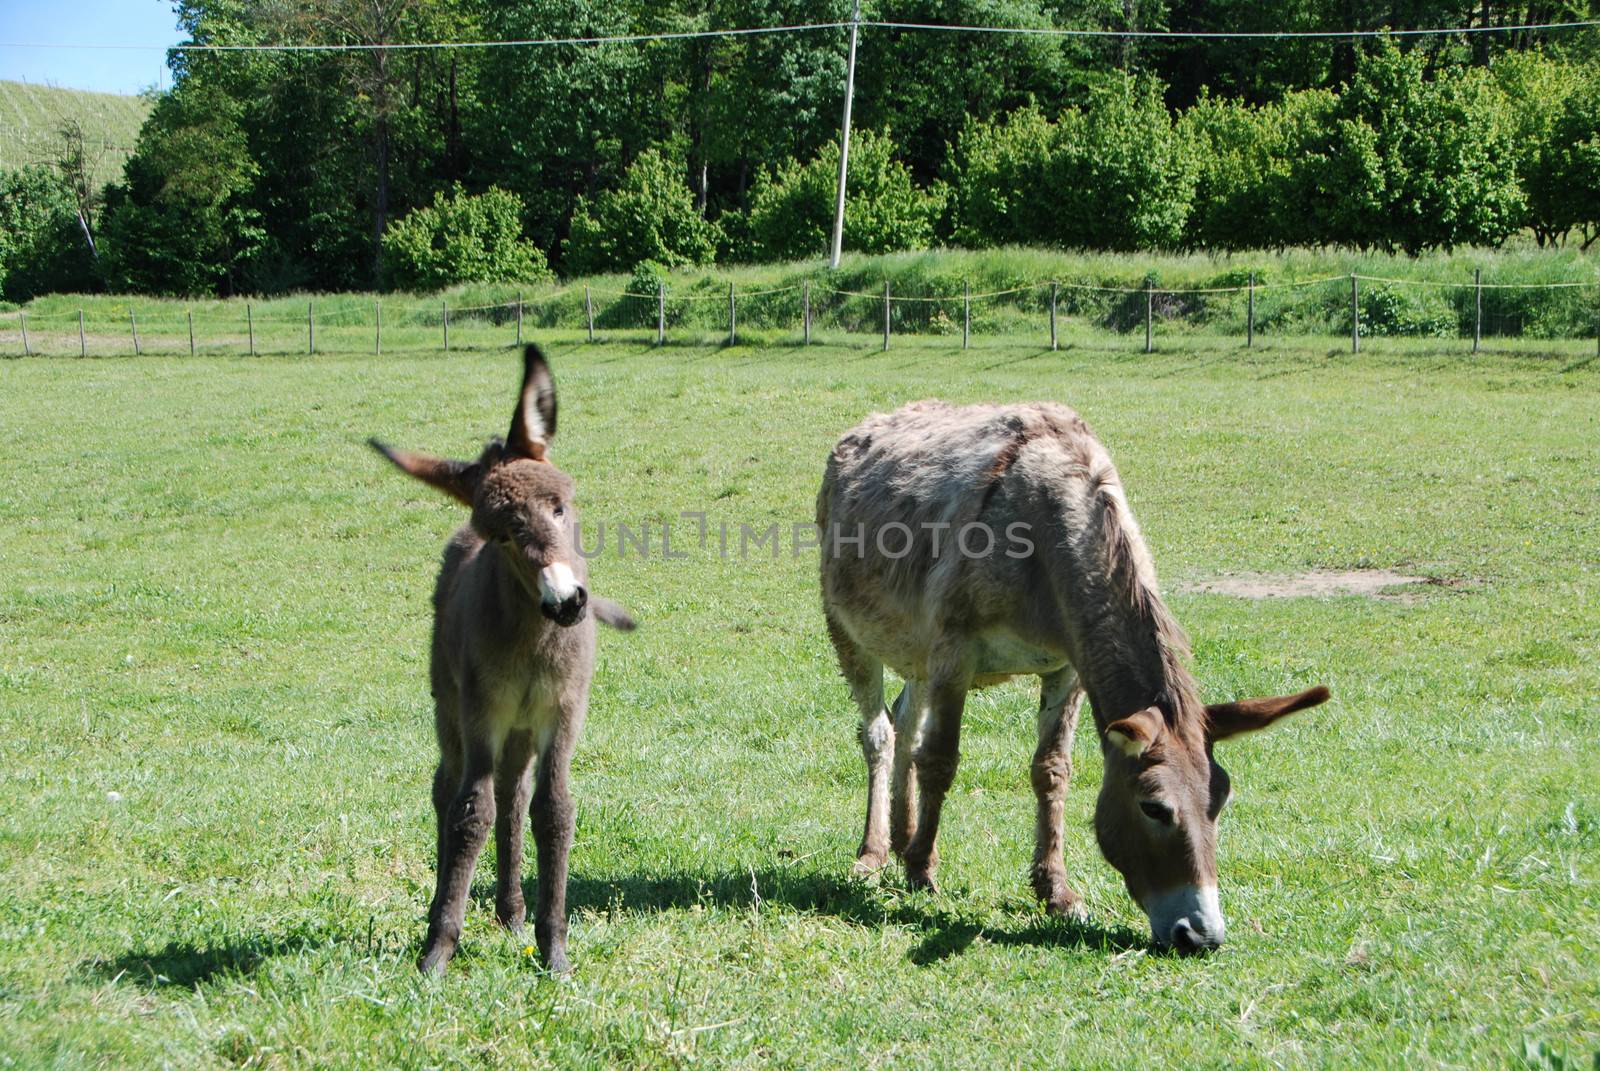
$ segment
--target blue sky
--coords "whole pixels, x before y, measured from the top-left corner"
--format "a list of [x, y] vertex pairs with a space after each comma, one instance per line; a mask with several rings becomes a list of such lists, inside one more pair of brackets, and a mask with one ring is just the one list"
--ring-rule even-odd
[[[132, 93], [157, 85], [171, 85], [162, 49], [181, 40], [170, 0], [0, 0], [0, 78], [107, 92]], [[16, 44], [91, 44], [150, 45], [150, 49], [18, 48]]]

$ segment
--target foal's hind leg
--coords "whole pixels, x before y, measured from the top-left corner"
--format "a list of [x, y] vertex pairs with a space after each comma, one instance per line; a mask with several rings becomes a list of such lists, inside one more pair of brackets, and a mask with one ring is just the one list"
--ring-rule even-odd
[[1036, 797], [1036, 846], [1031, 875], [1032, 886], [1051, 914], [1080, 918], [1085, 914], [1081, 898], [1067, 883], [1062, 850], [1063, 804], [1071, 773], [1070, 751], [1084, 696], [1074, 670], [1067, 668], [1043, 678], [1038, 719], [1038, 742], [1031, 768], [1031, 778]]
[[934, 874], [938, 864], [936, 843], [943, 803], [954, 778], [959, 760], [959, 743], [962, 714], [972, 675], [963, 650], [952, 647], [936, 653], [929, 666], [926, 721], [914, 751], [919, 795], [917, 824], [904, 855], [908, 887], [915, 889], [935, 890]]
[[867, 769], [868, 797], [864, 830], [855, 865], [856, 873], [870, 873], [884, 866], [888, 851], [890, 761], [895, 737], [889, 714], [883, 704], [883, 664], [859, 646], [829, 613], [827, 623], [843, 674], [847, 680], [861, 716], [858, 735]]

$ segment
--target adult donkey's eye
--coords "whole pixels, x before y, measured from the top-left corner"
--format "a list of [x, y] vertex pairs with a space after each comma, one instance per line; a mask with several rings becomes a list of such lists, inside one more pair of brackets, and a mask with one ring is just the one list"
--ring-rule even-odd
[[1174, 814], [1171, 808], [1165, 804], [1151, 800], [1140, 801], [1140, 810], [1153, 820], [1165, 825], [1171, 825], [1174, 820]]
[[561, 518], [565, 516], [565, 509], [563, 505], [557, 504], [554, 509], [553, 512], [554, 517]]

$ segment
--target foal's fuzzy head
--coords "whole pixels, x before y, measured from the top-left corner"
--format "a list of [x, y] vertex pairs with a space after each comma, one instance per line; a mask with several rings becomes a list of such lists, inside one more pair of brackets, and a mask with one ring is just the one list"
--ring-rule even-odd
[[406, 473], [446, 493], [470, 507], [472, 528], [487, 542], [498, 547], [512, 573], [539, 603], [543, 615], [563, 626], [576, 624], [584, 618], [588, 601], [584, 564], [577, 550], [573, 479], [550, 463], [546, 454], [556, 431], [557, 399], [550, 368], [536, 345], [525, 348], [523, 381], [507, 439], [492, 441], [473, 463], [392, 448], [374, 439], [371, 445]]

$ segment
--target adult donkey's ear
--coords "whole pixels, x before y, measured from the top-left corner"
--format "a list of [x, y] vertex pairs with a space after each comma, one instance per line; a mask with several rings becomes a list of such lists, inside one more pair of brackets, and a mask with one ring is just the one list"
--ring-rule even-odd
[[435, 457], [431, 455], [393, 448], [372, 437], [368, 443], [402, 471], [452, 496], [468, 506], [472, 506], [478, 481], [482, 470], [479, 464]]
[[1283, 716], [1321, 704], [1331, 696], [1325, 686], [1318, 686], [1293, 695], [1277, 697], [1251, 699], [1207, 705], [1206, 709], [1208, 720], [1208, 739], [1215, 741], [1265, 728]]
[[544, 461], [547, 448], [556, 431], [557, 404], [555, 387], [549, 367], [537, 345], [528, 344], [524, 352], [524, 372], [522, 385], [506, 445], [509, 454]]

